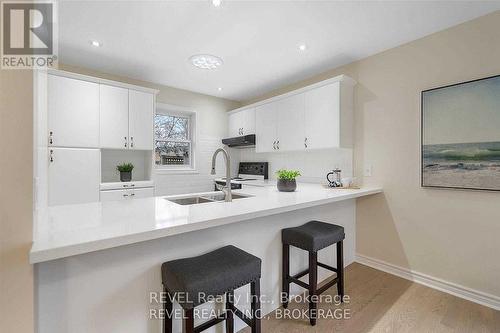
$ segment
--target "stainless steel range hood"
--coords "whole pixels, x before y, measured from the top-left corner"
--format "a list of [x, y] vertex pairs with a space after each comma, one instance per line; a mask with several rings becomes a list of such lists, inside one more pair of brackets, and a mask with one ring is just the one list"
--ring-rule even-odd
[[252, 135], [247, 135], [235, 137], [230, 138], [222, 139], [223, 144], [233, 148], [246, 148], [255, 146], [256, 139], [256, 135], [254, 134], [250, 134]]

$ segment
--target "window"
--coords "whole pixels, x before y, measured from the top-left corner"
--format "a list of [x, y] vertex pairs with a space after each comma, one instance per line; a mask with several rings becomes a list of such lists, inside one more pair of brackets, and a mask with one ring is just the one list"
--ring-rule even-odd
[[194, 167], [193, 148], [193, 130], [194, 120], [193, 113], [170, 111], [159, 108], [155, 116], [154, 123], [155, 147], [155, 163], [157, 167], [176, 169], [191, 169]]

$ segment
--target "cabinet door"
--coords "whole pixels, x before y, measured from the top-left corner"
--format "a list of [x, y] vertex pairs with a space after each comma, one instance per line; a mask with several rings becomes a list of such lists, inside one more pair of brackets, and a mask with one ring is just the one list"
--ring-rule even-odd
[[100, 194], [100, 201], [115, 201], [124, 200], [130, 198], [131, 191], [127, 189], [125, 190], [111, 190], [101, 191]]
[[74, 79], [53, 75], [48, 75], [48, 131], [52, 133], [52, 146], [67, 147], [99, 147], [99, 85], [95, 83]]
[[275, 143], [277, 139], [276, 132], [277, 112], [276, 113], [275, 103], [269, 103], [263, 105], [256, 108], [256, 152], [270, 152], [275, 151]]
[[114, 190], [106, 190], [100, 192], [100, 201], [114, 201], [130, 199], [136, 198], [153, 197], [154, 195], [154, 188], [140, 188], [138, 189]]
[[305, 93], [305, 135], [307, 142], [308, 149], [314, 149], [339, 147], [340, 125], [340, 82], [329, 84], [309, 91]]
[[145, 150], [149, 150], [153, 149], [153, 121], [154, 99], [153, 94], [133, 90], [129, 90], [129, 149]]
[[255, 123], [256, 119], [255, 118], [255, 108], [251, 108], [243, 111], [244, 115], [243, 123], [242, 127], [244, 135], [255, 134]]
[[228, 116], [229, 132], [229, 137], [233, 137], [242, 136], [241, 131], [244, 125], [244, 123], [245, 111], [238, 111], [240, 112], [233, 113]]
[[100, 146], [103, 148], [127, 149], [128, 145], [128, 137], [129, 115], [128, 109], [129, 105], [128, 94], [128, 89], [105, 85], [100, 85]]
[[276, 107], [278, 111], [277, 131], [278, 147], [279, 151], [296, 151], [304, 149], [304, 118], [305, 98], [304, 94], [298, 94], [283, 99], [276, 102], [277, 103]]
[[154, 195], [154, 188], [136, 188], [132, 190], [133, 198], [138, 198], [153, 197]]
[[97, 149], [86, 149], [56, 148], [50, 147], [49, 152], [52, 158], [52, 162], [49, 161], [48, 171], [49, 191], [49, 205], [54, 205], [73, 204], [99, 201], [100, 171], [100, 151]]

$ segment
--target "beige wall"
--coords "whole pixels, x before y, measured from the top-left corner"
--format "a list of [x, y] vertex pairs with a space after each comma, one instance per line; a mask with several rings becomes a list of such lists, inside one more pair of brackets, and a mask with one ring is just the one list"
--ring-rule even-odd
[[354, 154], [355, 172], [360, 178], [363, 173], [363, 165], [373, 165], [373, 177], [363, 177], [364, 184], [381, 184], [384, 188], [384, 194], [359, 200], [357, 208], [357, 250], [359, 254], [375, 258], [500, 297], [500, 261], [497, 256], [500, 251], [500, 193], [450, 190], [424, 189], [420, 187], [420, 91], [430, 88], [500, 74], [500, 11], [491, 14], [328, 72], [261, 97], [262, 99], [343, 73], [350, 75], [358, 81], [355, 99], [355, 149]]
[[25, 70], [0, 70], [0, 219], [0, 332], [33, 332], [33, 270], [28, 261], [28, 255], [32, 239], [32, 169], [33, 165], [32, 150], [33, 135], [32, 114], [32, 72]]

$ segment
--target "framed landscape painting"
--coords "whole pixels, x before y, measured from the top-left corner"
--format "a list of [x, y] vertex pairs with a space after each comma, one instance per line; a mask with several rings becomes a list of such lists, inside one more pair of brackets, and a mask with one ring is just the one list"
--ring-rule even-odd
[[422, 149], [421, 181], [423, 187], [435, 187], [500, 191], [500, 75], [491, 77], [423, 91], [421, 95], [422, 129], [421, 137], [422, 143]]

